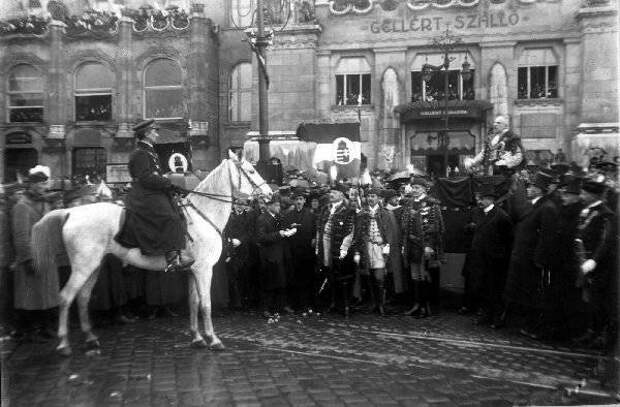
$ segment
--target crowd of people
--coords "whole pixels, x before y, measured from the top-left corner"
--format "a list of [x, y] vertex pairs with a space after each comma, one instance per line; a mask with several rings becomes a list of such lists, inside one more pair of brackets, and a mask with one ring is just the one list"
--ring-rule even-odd
[[[361, 310], [382, 315], [399, 313], [422, 319], [437, 313], [441, 270], [447, 262], [445, 251], [446, 232], [460, 236], [469, 244], [463, 269], [465, 289], [460, 313], [473, 313], [475, 323], [498, 329], [508, 325], [532, 339], [570, 339], [581, 345], [603, 347], [609, 344], [617, 317], [617, 165], [613, 162], [599, 162], [587, 169], [561, 162], [544, 167], [515, 168], [499, 177], [479, 177], [469, 206], [463, 211], [469, 217], [463, 229], [449, 229], [444, 220], [445, 206], [436, 194], [436, 181], [416, 175], [393, 184], [377, 174], [371, 185], [361, 186], [343, 180], [331, 184], [302, 186], [303, 172], [291, 169], [271, 198], [235, 195], [230, 217], [223, 234], [224, 251], [216, 268], [225, 271], [231, 310], [255, 310], [269, 319], [276, 313], [308, 312], [315, 310], [340, 312], [347, 317]], [[39, 165], [31, 170], [26, 184], [5, 186], [2, 197], [3, 250], [1, 288], [3, 326], [15, 336], [32, 342], [54, 338], [58, 292], [70, 275], [66, 260], [55, 274], [33, 269], [30, 245], [31, 227], [50, 209], [116, 199], [110, 190], [95, 184], [84, 184], [63, 195], [47, 191], [50, 169]], [[126, 267], [109, 255], [101, 265], [90, 309], [104, 311], [115, 323], [131, 323], [138, 317], [174, 316], [187, 300], [187, 273], [178, 270], [155, 272]], [[521, 147], [515, 143], [513, 153], [521, 154]], [[505, 191], [497, 186], [509, 184]]]

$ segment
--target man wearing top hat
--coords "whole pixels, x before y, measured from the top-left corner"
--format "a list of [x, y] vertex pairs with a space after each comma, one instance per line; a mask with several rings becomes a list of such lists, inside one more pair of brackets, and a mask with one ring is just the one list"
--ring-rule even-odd
[[543, 307], [541, 292], [547, 289], [551, 278], [557, 278], [551, 272], [557, 264], [557, 242], [558, 230], [557, 226], [558, 212], [557, 207], [548, 196], [549, 187], [553, 180], [552, 176], [543, 172], [537, 172], [534, 181], [526, 187], [526, 196], [529, 201], [527, 208], [516, 225], [515, 233], [504, 295], [507, 307], [512, 316], [516, 306], [522, 310], [526, 322], [520, 333], [538, 340], [540, 336], [540, 321], [539, 317]]
[[294, 188], [291, 194], [293, 207], [285, 211], [283, 215], [283, 225], [289, 228], [297, 228], [297, 233], [288, 239], [288, 244], [291, 254], [291, 263], [289, 269], [289, 301], [294, 308], [307, 308], [312, 306], [314, 301], [314, 268], [315, 262], [314, 249], [316, 233], [316, 217], [306, 205], [306, 191], [301, 188]]
[[482, 303], [483, 315], [477, 320], [477, 324], [490, 324], [494, 328], [499, 328], [502, 324], [500, 318], [503, 311], [502, 299], [512, 240], [512, 223], [507, 213], [494, 203], [497, 197], [496, 188], [492, 182], [481, 184], [475, 194], [477, 204], [482, 213], [477, 219], [474, 229], [470, 252], [468, 254], [472, 275], [473, 290], [478, 293]]
[[143, 255], [151, 256], [164, 255], [167, 263], [165, 271], [174, 271], [186, 269], [193, 264], [194, 260], [186, 256], [181, 257], [181, 250], [185, 249], [186, 241], [186, 227], [185, 222], [173, 197], [177, 189], [168, 178], [164, 177], [159, 158], [154, 148], [159, 136], [158, 131], [159, 127], [154, 120], [145, 120], [133, 127], [138, 141], [135, 149], [130, 156], [128, 165], [130, 174], [132, 178], [131, 188], [125, 199], [125, 205], [127, 213], [124, 227], [116, 238], [121, 245], [131, 248], [139, 247]]
[[600, 335], [605, 325], [614, 321], [615, 305], [613, 298], [617, 294], [615, 291], [613, 275], [616, 271], [617, 250], [616, 243], [616, 229], [613, 221], [614, 215], [604, 202], [604, 197], [607, 187], [604, 183], [588, 180], [583, 183], [581, 197], [585, 206], [579, 216], [576, 238], [578, 246], [578, 266], [584, 292], [583, 297], [587, 305], [587, 310], [589, 325], [589, 332], [591, 336]]

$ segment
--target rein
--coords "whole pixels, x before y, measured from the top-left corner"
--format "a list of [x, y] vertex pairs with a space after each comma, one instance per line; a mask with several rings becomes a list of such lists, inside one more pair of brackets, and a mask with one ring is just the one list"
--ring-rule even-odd
[[[229, 166], [229, 178], [232, 190], [230, 195], [219, 194], [203, 192], [191, 190], [183, 190], [188, 194], [193, 194], [211, 199], [217, 201], [227, 203], [233, 203], [234, 199], [233, 195], [235, 191], [239, 191], [241, 188], [241, 179], [242, 173], [254, 189], [253, 192], [260, 189], [260, 187], [266, 183], [265, 181], [259, 186], [245, 171], [241, 165], [237, 165], [239, 175], [238, 180], [238, 185], [235, 189], [232, 173]], [[198, 215], [210, 224], [221, 237], [223, 233], [221, 229], [202, 211], [189, 199], [187, 199], [187, 204], [182, 205], [184, 208], [189, 207], [198, 213]]]

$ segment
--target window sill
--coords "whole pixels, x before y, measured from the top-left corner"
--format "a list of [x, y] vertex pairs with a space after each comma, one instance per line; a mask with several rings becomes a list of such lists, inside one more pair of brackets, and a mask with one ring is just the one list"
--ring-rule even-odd
[[359, 110], [358, 109], [363, 112], [373, 112], [374, 110], [374, 105], [372, 104], [368, 104], [366, 105], [333, 105], [331, 106], [331, 110], [335, 112], [356, 112]]
[[541, 98], [537, 99], [515, 99], [514, 103], [517, 106], [560, 106], [564, 104], [564, 100], [560, 98]]
[[225, 126], [231, 128], [242, 128], [251, 126], [252, 121], [236, 121], [234, 122], [230, 121], [226, 123]]
[[112, 120], [107, 120], [109, 121], [75, 121], [74, 123], [76, 127], [101, 126], [110, 126], [118, 124], [116, 122]]

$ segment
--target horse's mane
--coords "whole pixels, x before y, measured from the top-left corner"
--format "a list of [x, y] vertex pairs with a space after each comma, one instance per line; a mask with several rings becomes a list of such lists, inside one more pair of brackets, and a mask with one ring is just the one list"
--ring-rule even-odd
[[228, 175], [225, 164], [228, 160], [224, 160], [212, 171], [198, 184], [194, 190], [200, 192], [206, 192], [215, 193], [219, 192], [220, 188], [222, 184], [222, 180]]

